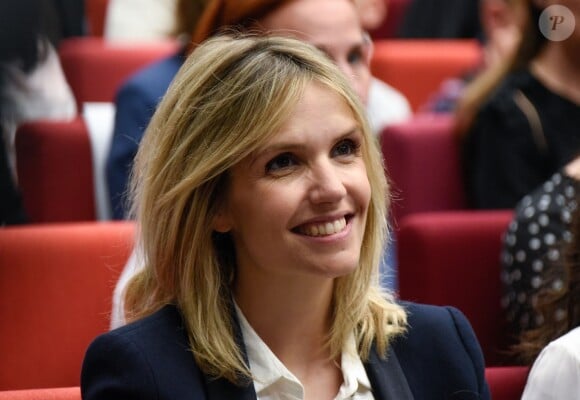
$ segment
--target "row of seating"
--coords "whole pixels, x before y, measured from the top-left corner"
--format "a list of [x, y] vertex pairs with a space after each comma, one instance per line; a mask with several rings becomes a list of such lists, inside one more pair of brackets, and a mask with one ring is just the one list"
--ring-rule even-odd
[[85, 350], [95, 336], [108, 330], [113, 289], [133, 246], [134, 224], [129, 222], [112, 222], [102, 223], [92, 223], [30, 225], [0, 229], [0, 319], [2, 326], [0, 333], [0, 390], [33, 388], [78, 386], [81, 365]]
[[[42, 387], [78, 386], [79, 372], [83, 353], [92, 338], [108, 329], [112, 294], [117, 279], [132, 248], [135, 223], [127, 221], [32, 225], [0, 229], [0, 319], [5, 325], [0, 336], [0, 353], [3, 361], [0, 365], [0, 390]], [[505, 365], [501, 351], [507, 341], [502, 326], [502, 314], [499, 306], [500, 290], [498, 258], [501, 235], [507, 224], [511, 214], [500, 212], [481, 212], [476, 218], [466, 213], [412, 214], [400, 227], [398, 240], [400, 297], [405, 300], [456, 306], [467, 315], [483, 348], [487, 366]]]
[[[95, 190], [96, 176], [105, 172], [93, 169], [95, 165], [102, 165], [103, 160], [96, 160], [96, 154], [100, 154], [91, 143], [91, 135], [84, 117], [80, 116], [74, 120], [67, 122], [38, 121], [20, 126], [16, 136], [17, 169], [26, 209], [32, 222], [88, 221], [97, 219], [97, 194]], [[452, 122], [449, 118], [439, 117], [427, 120], [420, 119], [388, 129], [383, 135], [383, 146], [390, 175], [399, 189], [401, 200], [395, 203], [394, 215], [434, 209], [453, 209], [460, 205], [461, 186], [457, 182], [457, 161], [455, 145], [449, 136]], [[111, 102], [120, 83], [138, 68], [176, 50], [176, 44], [172, 42], [135, 46], [107, 44], [97, 37], [65, 40], [60, 50], [64, 70], [80, 108], [88, 102]], [[454, 75], [477, 62], [480, 50], [473, 41], [439, 41], [435, 43], [420, 41], [390, 41], [378, 41], [372, 64], [376, 75], [390, 82], [404, 92], [414, 94], [408, 98], [415, 106], [426, 99], [443, 79]], [[432, 196], [414, 195], [419, 188]], [[426, 170], [433, 176], [426, 176]]]
[[[32, 222], [92, 221], [96, 219], [95, 181], [92, 161], [94, 157], [88, 125], [81, 116], [70, 122], [37, 122], [21, 125], [16, 136], [17, 170], [26, 210]], [[458, 146], [452, 135], [453, 118], [445, 115], [432, 115], [416, 118], [406, 123], [389, 127], [381, 134], [381, 144], [393, 192], [392, 213], [396, 225], [407, 215], [419, 212], [451, 210], [462, 210], [467, 208], [461, 178]]]
[[[423, 214], [417, 212], [465, 209], [461, 185], [457, 147], [450, 134], [453, 121], [448, 117], [415, 118], [408, 123], [389, 128], [382, 134], [381, 142], [389, 174], [397, 193], [393, 208], [398, 238], [400, 297], [404, 299], [429, 303], [455, 305], [468, 316], [483, 348], [490, 374], [510, 383], [502, 387], [520, 394], [525, 370], [501, 370], [490, 367], [504, 364], [501, 351], [509, 340], [503, 336], [501, 311], [499, 307], [500, 289], [498, 260], [501, 236], [511, 216], [510, 212], [484, 213], [466, 212]], [[0, 257], [5, 268], [0, 269], [0, 297], [0, 321], [13, 321], [12, 329], [0, 342], [0, 353], [6, 361], [0, 368], [0, 390], [46, 387], [74, 387], [63, 391], [74, 395], [83, 353], [92, 338], [107, 329], [111, 295], [117, 277], [131, 248], [133, 223], [90, 223], [81, 224], [33, 226], [0, 230]], [[96, 217], [91, 145], [86, 121], [80, 117], [70, 123], [39, 122], [22, 126], [17, 134], [18, 171], [26, 208], [34, 222], [94, 221]], [[73, 86], [79, 104], [89, 101], [111, 101], [118, 84], [136, 67], [131, 58], [125, 63], [120, 52], [114, 62], [126, 68], [110, 70], [108, 78], [99, 75], [98, 63], [87, 61], [91, 57], [101, 57], [112, 48], [98, 41], [93, 41], [96, 50], [79, 57], [85, 62], [74, 61], [76, 47], [91, 40], [79, 39], [78, 43], [63, 47], [63, 63]], [[404, 75], [412, 68], [407, 64], [382, 69], [380, 61], [390, 62], [405, 54], [402, 49], [389, 55], [378, 42], [373, 64], [375, 75], [392, 82], [399, 76], [412, 87], [424, 87], [418, 79], [429, 75], [416, 69], [412, 75]], [[478, 54], [473, 42], [453, 42], [474, 50], [464, 67], [476, 63]], [[431, 81], [433, 91], [443, 77], [455, 75], [455, 70], [445, 72], [442, 61], [438, 77]], [[432, 69], [433, 61], [406, 55], [426, 71]], [[440, 49], [430, 57], [454, 53]], [[154, 60], [151, 52], [138, 63]], [[417, 106], [422, 99], [418, 94], [411, 103]], [[174, 50], [169, 43], [163, 50], [167, 54]], [[388, 71], [391, 77], [380, 75], [378, 71]], [[393, 50], [394, 42], [384, 47]]]
[[[477, 41], [465, 39], [451, 40], [407, 40], [386, 39], [375, 41], [371, 65], [373, 75], [395, 87], [407, 96], [414, 111], [424, 104], [446, 78], [456, 77], [476, 66], [481, 60], [481, 49]], [[113, 101], [118, 86], [134, 71], [177, 50], [177, 42], [170, 40], [162, 42], [113, 44], [96, 37], [83, 37], [64, 40], [59, 48], [59, 54], [65, 75], [80, 106], [85, 102], [104, 101]]]

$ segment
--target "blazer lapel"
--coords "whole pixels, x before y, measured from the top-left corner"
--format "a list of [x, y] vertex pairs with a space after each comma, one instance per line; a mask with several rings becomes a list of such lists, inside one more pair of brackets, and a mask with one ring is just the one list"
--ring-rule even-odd
[[413, 396], [405, 376], [394, 351], [390, 348], [386, 358], [381, 359], [373, 345], [368, 361], [364, 364], [372, 387], [375, 400], [413, 400]]
[[[257, 400], [257, 396], [254, 387], [253, 382], [249, 380], [240, 385], [236, 385], [224, 378], [217, 378], [208, 376], [204, 374], [204, 381], [206, 388], [207, 396], [207, 400]], [[238, 319], [232, 302], [231, 309], [231, 315], [234, 334], [236, 342], [241, 350], [246, 364], [248, 364], [248, 361], [242, 334]]]

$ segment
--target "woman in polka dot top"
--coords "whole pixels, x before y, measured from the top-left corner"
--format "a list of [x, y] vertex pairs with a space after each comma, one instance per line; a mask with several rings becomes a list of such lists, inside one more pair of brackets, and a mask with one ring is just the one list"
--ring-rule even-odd
[[[515, 347], [519, 359], [530, 365], [542, 348], [552, 339], [563, 334], [572, 327], [567, 325], [569, 305], [565, 301], [551, 302], [549, 307], [545, 306], [544, 292], [555, 293], [561, 296], [571, 291], [571, 260], [580, 249], [580, 209], [577, 204], [580, 199], [580, 155], [562, 170], [556, 173], [552, 177], [533, 192], [522, 199], [516, 208], [514, 218], [510, 224], [504, 238], [504, 248], [501, 259], [502, 263], [502, 282], [505, 290], [502, 301], [511, 333], [520, 339], [520, 344]], [[530, 332], [547, 329], [553, 330], [555, 326], [560, 326], [559, 331], [545, 334], [541, 341], [534, 340], [534, 349], [530, 349]]]

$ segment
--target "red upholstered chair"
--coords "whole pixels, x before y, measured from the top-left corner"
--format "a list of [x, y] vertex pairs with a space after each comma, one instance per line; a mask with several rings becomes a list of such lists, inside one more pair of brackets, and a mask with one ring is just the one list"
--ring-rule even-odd
[[455, 306], [465, 314], [471, 323], [481, 345], [488, 366], [502, 365], [505, 359], [502, 352], [509, 341], [504, 330], [504, 319], [500, 303], [501, 293], [500, 266], [501, 238], [512, 216], [512, 211], [476, 211], [420, 213], [407, 216], [401, 223], [397, 238], [399, 293], [400, 299], [432, 304]]
[[486, 379], [490, 388], [491, 396], [493, 400], [520, 400], [523, 393], [529, 370], [528, 367], [513, 366], [511, 367], [490, 367], [486, 368], [485, 373]]
[[118, 88], [131, 74], [139, 69], [176, 51], [178, 47], [177, 43], [173, 41], [161, 42], [121, 44], [108, 44], [102, 38], [94, 37], [64, 39], [59, 48], [59, 53], [64, 72], [74, 94], [80, 111], [83, 102], [109, 102], [113, 101]]
[[416, 111], [421, 105], [425, 104], [432, 94], [439, 90], [440, 85], [445, 79], [458, 76], [474, 67], [481, 61], [481, 49], [477, 41], [465, 39], [457, 40], [430, 40], [386, 39], [375, 41], [374, 51], [371, 63], [371, 69], [374, 76], [388, 83], [403, 93], [408, 99], [413, 110]]
[[95, 336], [108, 330], [112, 295], [116, 281], [127, 260], [133, 244], [134, 226], [131, 222], [95, 223], [32, 225], [0, 229], [0, 319], [2, 326], [0, 333], [0, 390], [11, 390], [37, 388], [78, 386], [80, 382], [80, 372], [85, 350]]
[[0, 391], [0, 400], [81, 400], [80, 387], [76, 387], [58, 388], [32, 389], [8, 391]]
[[453, 119], [450, 115], [420, 115], [407, 122], [387, 127], [381, 134], [381, 146], [388, 174], [392, 184], [393, 199], [392, 210], [395, 223], [408, 214], [419, 212], [447, 210], [459, 210], [467, 208], [462, 180], [459, 148], [458, 144], [452, 135]]
[[19, 127], [16, 136], [17, 173], [26, 211], [32, 222], [53, 222], [92, 221], [96, 218], [91, 145], [86, 126], [81, 117], [69, 122], [39, 121], [25, 124]]

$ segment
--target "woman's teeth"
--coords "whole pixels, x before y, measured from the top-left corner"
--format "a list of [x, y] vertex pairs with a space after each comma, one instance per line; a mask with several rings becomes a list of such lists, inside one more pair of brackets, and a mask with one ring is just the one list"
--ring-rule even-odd
[[305, 225], [300, 228], [300, 233], [310, 236], [325, 236], [335, 234], [343, 230], [346, 226], [346, 221], [345, 216], [334, 221], [323, 223]]

